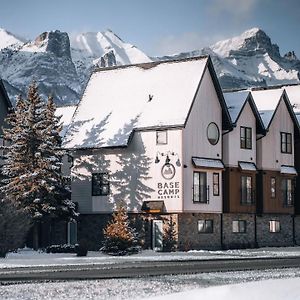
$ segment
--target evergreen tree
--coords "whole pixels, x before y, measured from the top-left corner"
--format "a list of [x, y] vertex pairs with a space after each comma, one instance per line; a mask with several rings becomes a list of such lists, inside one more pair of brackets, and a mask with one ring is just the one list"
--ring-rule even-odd
[[176, 236], [176, 224], [173, 220], [172, 216], [171, 216], [167, 223], [167, 225], [164, 230], [163, 239], [163, 251], [168, 252], [172, 252], [176, 250], [176, 243], [177, 245]]
[[113, 215], [113, 219], [109, 222], [104, 230], [104, 246], [100, 249], [104, 252], [111, 254], [120, 255], [124, 255], [128, 253], [133, 253], [138, 251], [136, 233], [134, 229], [130, 226], [126, 209], [124, 206], [120, 205], [117, 210]]
[[62, 153], [59, 149], [61, 141], [59, 135], [60, 126], [59, 121], [54, 114], [55, 110], [55, 106], [52, 98], [48, 99], [47, 106], [41, 99], [38, 92], [36, 83], [32, 83], [29, 88], [27, 99], [19, 98], [14, 112], [10, 114], [7, 120], [9, 127], [4, 130], [4, 139], [10, 143], [6, 146], [7, 156], [7, 160], [3, 167], [4, 185], [1, 189], [4, 196], [4, 200], [9, 202], [29, 213], [36, 220], [41, 220], [46, 218], [63, 217], [67, 219], [72, 218], [76, 216], [74, 204], [67, 197], [68, 193], [64, 188], [62, 178], [60, 171]]
[[31, 225], [29, 216], [24, 212], [19, 210], [14, 206], [8, 203], [4, 202], [0, 200], [0, 258], [5, 257], [8, 252], [19, 248], [20, 247], [24, 246], [24, 242], [28, 231]]

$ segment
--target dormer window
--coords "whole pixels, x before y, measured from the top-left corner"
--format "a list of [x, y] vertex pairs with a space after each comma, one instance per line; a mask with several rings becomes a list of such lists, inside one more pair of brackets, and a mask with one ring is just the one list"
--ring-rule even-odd
[[168, 139], [167, 130], [158, 130], [160, 131], [156, 131], [156, 144], [159, 145], [164, 145], [168, 143]]
[[292, 152], [292, 135], [291, 133], [281, 132], [281, 152], [284, 153], [291, 154]]
[[240, 145], [241, 149], [252, 149], [252, 128], [250, 127], [245, 127], [241, 126], [240, 129]]

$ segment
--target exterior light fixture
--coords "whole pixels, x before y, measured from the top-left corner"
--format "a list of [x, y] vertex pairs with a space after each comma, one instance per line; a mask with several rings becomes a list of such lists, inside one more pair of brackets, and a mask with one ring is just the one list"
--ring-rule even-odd
[[168, 164], [170, 163], [170, 159], [168, 154], [167, 154], [165, 163]]
[[156, 156], [154, 161], [156, 164], [160, 162], [161, 158], [166, 157], [165, 162], [166, 165], [170, 164], [173, 156], [175, 159], [177, 156], [177, 159], [175, 163], [177, 167], [181, 167], [181, 163], [179, 157], [177, 153], [170, 151], [168, 151], [164, 153], [157, 151]]

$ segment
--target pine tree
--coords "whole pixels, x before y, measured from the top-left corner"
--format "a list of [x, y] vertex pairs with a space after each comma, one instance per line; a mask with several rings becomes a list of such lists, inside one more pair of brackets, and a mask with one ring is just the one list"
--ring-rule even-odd
[[130, 226], [126, 209], [124, 206], [120, 205], [117, 210], [113, 215], [113, 219], [108, 224], [104, 230], [104, 245], [101, 251], [111, 254], [120, 255], [124, 255], [128, 253], [138, 252], [136, 233], [134, 229]]
[[163, 239], [163, 251], [168, 252], [172, 252], [176, 250], [176, 243], [177, 245], [176, 238], [176, 224], [173, 220], [172, 216], [171, 216], [167, 223], [167, 225], [164, 230]]
[[49, 99], [47, 105], [42, 101], [39, 95], [36, 83], [32, 83], [29, 88], [28, 95], [26, 99], [19, 98], [14, 112], [7, 117], [8, 129], [4, 129], [4, 139], [10, 143], [6, 148], [7, 153], [7, 159], [3, 169], [3, 174], [6, 178], [3, 180], [4, 186], [0, 189], [4, 195], [4, 200], [9, 202], [29, 213], [36, 220], [41, 220], [47, 218], [64, 217], [68, 219], [76, 216], [74, 204], [67, 197], [67, 192], [63, 186], [60, 170], [62, 155], [59, 149], [60, 143], [59, 131], [60, 129], [59, 120], [54, 116], [55, 108], [52, 97]]

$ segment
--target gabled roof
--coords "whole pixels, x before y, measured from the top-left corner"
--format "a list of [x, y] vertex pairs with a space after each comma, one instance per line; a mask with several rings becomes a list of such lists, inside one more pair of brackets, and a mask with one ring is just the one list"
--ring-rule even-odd
[[63, 125], [62, 132], [61, 130], [60, 134], [63, 138], [68, 128], [71, 123], [71, 121], [77, 106], [73, 105], [75, 106], [67, 106], [57, 107], [55, 113], [55, 114], [57, 117], [61, 117], [60, 121]]
[[[82, 98], [76, 110], [64, 140], [64, 148], [94, 148], [126, 146], [134, 129], [184, 127], [206, 68], [208, 67], [213, 79], [215, 86], [219, 87], [209, 56], [204, 56], [190, 59], [148, 63], [100, 69], [92, 74], [86, 88]], [[221, 90], [217, 90], [220, 103], [226, 120], [229, 120], [228, 114]]]
[[258, 111], [251, 94], [249, 90], [241, 90], [243, 91], [229, 92], [225, 92], [224, 95], [225, 100], [231, 119], [232, 125], [236, 126], [240, 116], [248, 101], [256, 120], [257, 133], [261, 133], [264, 134], [265, 130], [263, 122]]
[[285, 90], [287, 94], [291, 104], [295, 112], [300, 112], [300, 86], [299, 84], [297, 85], [288, 85], [283, 87]]
[[257, 107], [266, 129], [268, 130], [276, 113], [280, 103], [280, 101], [284, 101], [285, 103], [291, 118], [295, 126], [298, 130], [297, 131], [299, 134], [299, 125], [291, 104], [285, 89], [280, 88], [276, 89], [273, 88], [269, 89], [252, 90], [251, 92], [252, 96]]

